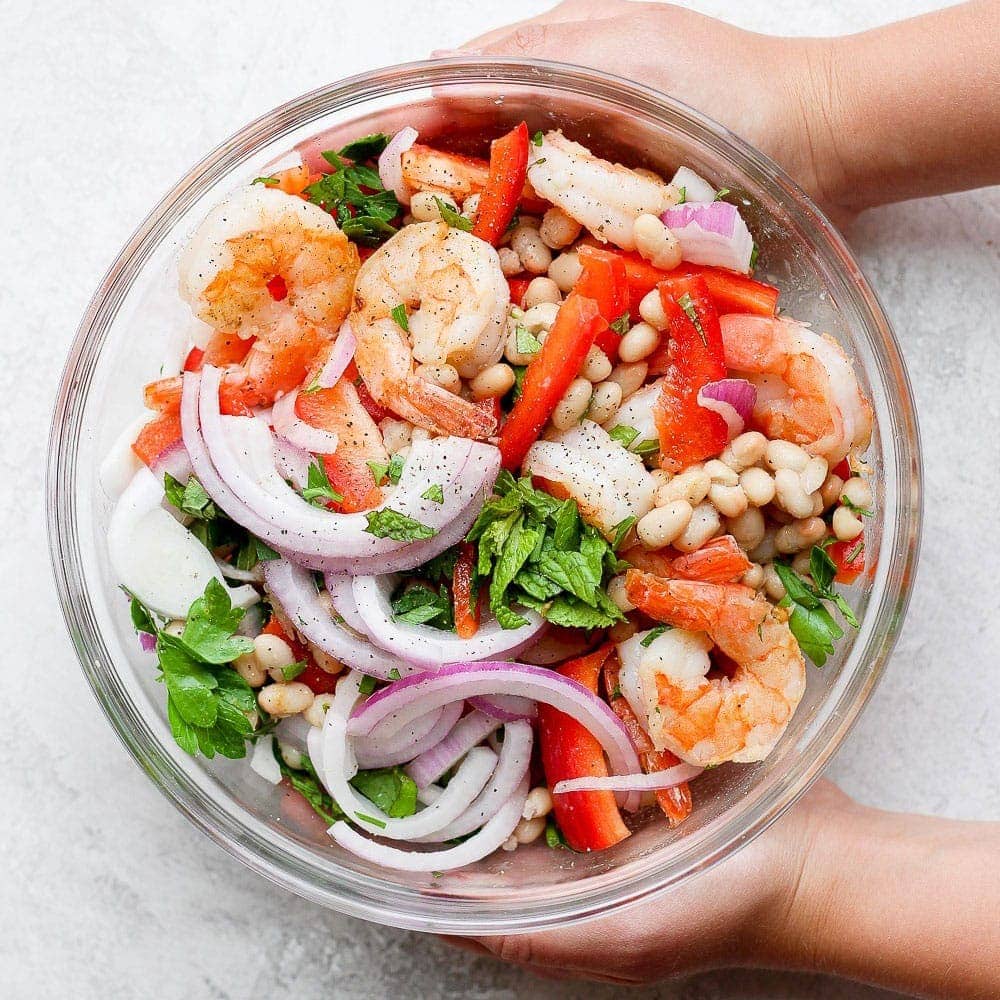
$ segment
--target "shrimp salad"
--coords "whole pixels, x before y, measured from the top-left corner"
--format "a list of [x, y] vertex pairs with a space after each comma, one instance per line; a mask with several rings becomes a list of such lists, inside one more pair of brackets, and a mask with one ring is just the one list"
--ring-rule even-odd
[[415, 130], [369, 135], [238, 188], [201, 221], [178, 259], [178, 287], [195, 329], [182, 368], [145, 386], [146, 421], [128, 443], [132, 477], [116, 497], [108, 537], [111, 564], [127, 595], [139, 641], [165, 688], [169, 730], [187, 754], [247, 758], [258, 779], [282, 786], [282, 820], [320, 822], [340, 848], [391, 869], [438, 874], [541, 839], [552, 849], [602, 851], [630, 836], [639, 820], [681, 825], [698, 804], [698, 774], [719, 764], [763, 761], [781, 739], [807, 687], [807, 659], [820, 668], [857, 619], [839, 587], [865, 572], [865, 522], [874, 504], [863, 461], [874, 417], [851, 361], [836, 340], [778, 311], [779, 289], [753, 277], [757, 252], [736, 197], [682, 166], [671, 179], [602, 159], [558, 131], [531, 134], [523, 122], [478, 159], [422, 144]]

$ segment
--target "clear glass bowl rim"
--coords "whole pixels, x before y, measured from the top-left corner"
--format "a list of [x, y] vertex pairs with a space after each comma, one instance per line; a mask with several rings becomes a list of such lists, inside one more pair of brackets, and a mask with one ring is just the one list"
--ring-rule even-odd
[[[466, 934], [500, 934], [558, 926], [588, 918], [661, 892], [724, 859], [763, 831], [810, 786], [843, 741], [880, 678], [904, 617], [918, 554], [922, 509], [919, 437], [910, 384], [895, 335], [875, 295], [841, 237], [803, 191], [774, 162], [710, 119], [652, 88], [588, 68], [538, 60], [458, 58], [405, 64], [360, 74], [320, 88], [285, 103], [242, 128], [195, 165], [149, 213], [112, 264], [90, 302], [77, 331], [62, 376], [50, 433], [46, 494], [50, 554], [62, 612], [82, 668], [106, 716], [129, 753], [166, 796], [195, 825], [249, 868], [303, 897], [353, 916], [417, 930]], [[899, 520], [883, 592], [874, 594], [866, 614], [877, 617], [864, 649], [853, 650], [854, 673], [810, 742], [811, 754], [801, 754], [746, 814], [738, 810], [719, 828], [700, 856], [594, 890], [583, 882], [558, 886], [558, 899], [532, 897], [514, 905], [499, 893], [500, 907], [487, 900], [426, 893], [342, 870], [343, 881], [287, 852], [195, 789], [145, 727], [123, 690], [115, 682], [116, 669], [97, 628], [89, 597], [85, 591], [77, 532], [75, 459], [91, 372], [116, 312], [136, 275], [184, 210], [246, 154], [315, 118], [377, 98], [430, 86], [462, 84], [546, 85], [577, 97], [614, 101], [684, 128], [692, 138], [734, 160], [764, 188], [782, 199], [796, 223], [833, 259], [845, 276], [844, 287], [860, 315], [883, 382], [897, 391], [889, 394], [890, 428], [883, 447], [895, 449], [897, 466], [908, 479], [898, 484], [896, 509], [884, 513]]]

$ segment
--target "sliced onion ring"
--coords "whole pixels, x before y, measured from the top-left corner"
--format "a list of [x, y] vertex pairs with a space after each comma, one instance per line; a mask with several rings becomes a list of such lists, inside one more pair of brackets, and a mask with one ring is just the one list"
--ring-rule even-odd
[[338, 435], [334, 432], [314, 427], [296, 415], [295, 406], [298, 394], [297, 390], [286, 394], [272, 406], [271, 419], [276, 433], [296, 447], [311, 454], [328, 455], [335, 452], [339, 443]]
[[514, 656], [533, 642], [546, 626], [545, 620], [534, 610], [518, 609], [528, 623], [516, 629], [503, 629], [495, 618], [481, 624], [475, 635], [469, 639], [463, 639], [456, 634], [422, 624], [412, 624], [394, 619], [391, 598], [399, 582], [394, 575], [380, 576], [360, 576], [353, 579], [352, 591], [358, 617], [372, 642], [406, 660], [427, 667], [436, 667], [446, 663], [464, 662]]
[[378, 171], [383, 187], [393, 192], [400, 203], [408, 206], [410, 202], [410, 193], [403, 179], [402, 166], [402, 154], [412, 147], [418, 137], [418, 131], [410, 126], [405, 126], [396, 133], [380, 155], [378, 161]]
[[354, 748], [359, 767], [367, 769], [393, 766], [405, 763], [432, 749], [451, 732], [463, 711], [463, 702], [458, 701], [428, 714], [433, 722], [424, 730], [425, 717], [416, 719], [406, 727], [382, 738], [376, 730], [370, 737], [354, 740]]
[[510, 695], [495, 695], [493, 696], [479, 696], [469, 699], [469, 704], [478, 709], [485, 714], [504, 723], [532, 719], [537, 716], [537, 709], [534, 703], [528, 699]]
[[419, 787], [424, 787], [436, 781], [460, 760], [466, 753], [499, 728], [500, 722], [478, 711], [474, 711], [459, 720], [449, 734], [435, 746], [414, 759], [404, 769]]
[[321, 388], [330, 388], [336, 385], [342, 376], [353, 358], [357, 345], [357, 340], [349, 321], [345, 320], [341, 327], [329, 357], [317, 377], [316, 384]]
[[[520, 663], [486, 661], [445, 666], [435, 673], [425, 672], [406, 677], [376, 692], [353, 715], [347, 727], [350, 735], [366, 735], [390, 715], [395, 715], [397, 727], [405, 724], [409, 719], [455, 700], [494, 694], [514, 694], [549, 704], [579, 720], [602, 745], [614, 773], [627, 775], [641, 773], [640, 761], [624, 726], [608, 705], [582, 685], [553, 671]], [[639, 795], [627, 792], [623, 806], [631, 811], [638, 807]]]
[[615, 792], [636, 792], [655, 791], [672, 788], [699, 775], [704, 769], [695, 765], [683, 763], [664, 770], [642, 774], [606, 776], [592, 776], [569, 779], [557, 782], [551, 792], [556, 795], [579, 791], [594, 791], [605, 790]]
[[751, 414], [757, 398], [757, 388], [749, 380], [738, 378], [729, 378], [707, 383], [698, 391], [697, 403], [704, 408], [719, 414], [726, 421], [730, 441], [742, 433]]
[[366, 674], [386, 680], [414, 669], [338, 624], [321, 601], [310, 572], [282, 558], [263, 562], [263, 572], [267, 588], [298, 631], [309, 641], [337, 660]]

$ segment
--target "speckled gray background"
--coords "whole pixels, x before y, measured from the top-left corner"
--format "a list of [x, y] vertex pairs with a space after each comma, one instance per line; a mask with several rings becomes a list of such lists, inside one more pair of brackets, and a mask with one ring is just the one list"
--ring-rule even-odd
[[[20, 998], [381, 997], [611, 997], [610, 988], [544, 984], [488, 960], [471, 960], [428, 938], [350, 920], [298, 900], [250, 873], [193, 830], [125, 756], [79, 674], [56, 607], [45, 548], [41, 494], [48, 417], [63, 359], [79, 316], [106, 266], [146, 211], [186, 167], [239, 125], [287, 98], [342, 75], [421, 56], [546, 6], [529, 0], [474, 4], [463, 0], [285, 5], [266, 0], [155, 3], [8, 0], [0, 6], [0, 128], [4, 193], [0, 215], [0, 496], [5, 534], [0, 589], [6, 639], [0, 706], [0, 768], [4, 800], [0, 881], [0, 994]], [[887, 807], [963, 817], [1000, 818], [1000, 705], [997, 698], [1000, 604], [995, 547], [998, 493], [1000, 192], [995, 189], [872, 211], [847, 233], [899, 333], [914, 381], [925, 443], [926, 521], [922, 561], [909, 616], [890, 671], [829, 773], [858, 798]], [[761, 31], [839, 34], [934, 7], [928, 0], [842, 0], [835, 4], [803, 0], [708, 1], [691, 5]], [[820, 977], [724, 971], [647, 992], [648, 996], [714, 1000], [725, 997], [868, 998], [887, 994]]]

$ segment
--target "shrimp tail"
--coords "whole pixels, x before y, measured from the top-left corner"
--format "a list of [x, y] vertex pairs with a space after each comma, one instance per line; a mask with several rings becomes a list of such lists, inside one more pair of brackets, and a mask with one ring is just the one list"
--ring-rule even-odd
[[656, 620], [691, 631], [713, 631], [718, 620], [721, 606], [727, 603], [743, 603], [758, 596], [751, 588], [738, 584], [723, 584], [681, 579], [665, 579], [639, 570], [629, 569], [626, 574], [626, 595], [635, 606]]
[[498, 422], [494, 409], [470, 402], [439, 386], [416, 376], [409, 376], [389, 390], [393, 408], [402, 416], [417, 425], [433, 431], [478, 440], [485, 440], [497, 433]]

